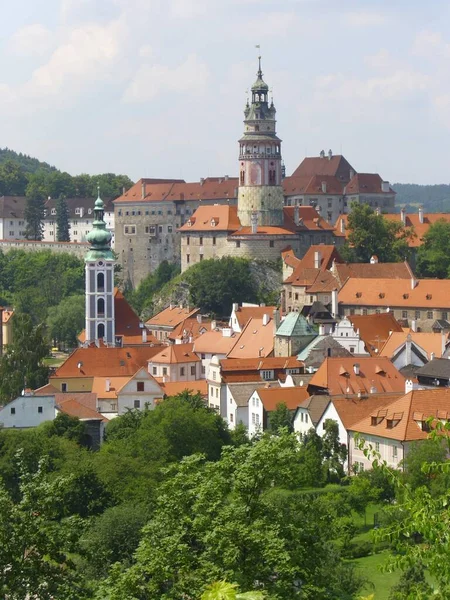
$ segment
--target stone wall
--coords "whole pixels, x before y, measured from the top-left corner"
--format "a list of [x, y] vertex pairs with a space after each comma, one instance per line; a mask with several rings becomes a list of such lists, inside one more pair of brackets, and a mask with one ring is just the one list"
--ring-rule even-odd
[[74, 255], [83, 260], [84, 258], [89, 246], [85, 243], [59, 242], [52, 242], [20, 240], [0, 240], [0, 250], [6, 253], [12, 250], [23, 250], [27, 252], [33, 252], [47, 250], [57, 253], [66, 253]]
[[284, 219], [283, 211], [284, 201], [283, 190], [281, 186], [240, 186], [238, 193], [238, 216], [243, 227], [251, 225], [251, 215], [253, 211], [258, 211], [258, 225], [271, 226], [282, 226]]

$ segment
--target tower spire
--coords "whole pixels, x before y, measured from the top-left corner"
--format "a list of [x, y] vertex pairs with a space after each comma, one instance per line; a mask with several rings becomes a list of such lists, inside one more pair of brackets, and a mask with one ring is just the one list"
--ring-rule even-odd
[[257, 74], [260, 79], [262, 79], [263, 75], [261, 67], [261, 55], [259, 55], [258, 58], [258, 70]]

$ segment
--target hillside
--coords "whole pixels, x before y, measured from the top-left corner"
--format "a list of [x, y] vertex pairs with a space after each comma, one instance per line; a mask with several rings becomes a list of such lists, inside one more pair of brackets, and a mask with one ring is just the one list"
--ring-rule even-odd
[[450, 184], [426, 185], [394, 183], [392, 188], [397, 192], [396, 201], [397, 207], [406, 206], [407, 211], [417, 212], [419, 205], [423, 205], [425, 212], [450, 212]]
[[56, 168], [45, 162], [42, 162], [36, 158], [20, 153], [18, 153], [8, 148], [0, 148], [0, 164], [8, 161], [12, 161], [20, 166], [25, 173], [34, 173], [39, 170], [44, 171], [56, 171]]

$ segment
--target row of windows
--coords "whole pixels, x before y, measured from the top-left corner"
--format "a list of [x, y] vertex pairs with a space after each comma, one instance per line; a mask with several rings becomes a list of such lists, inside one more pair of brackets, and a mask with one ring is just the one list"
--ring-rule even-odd
[[[422, 318], [430, 319], [439, 318], [433, 311], [424, 311], [416, 310], [414, 311], [402, 310], [401, 317], [403, 319], [414, 318], [412, 319], [418, 320]], [[440, 318], [444, 320], [448, 320], [448, 311], [442, 311]], [[367, 308], [361, 308], [361, 314], [365, 315], [369, 314]], [[355, 308], [350, 308], [350, 315], [355, 315]], [[376, 307], [375, 314], [381, 314], [381, 309]]]
[[[21, 221], [18, 221], [18, 226], [24, 226], [25, 222], [23, 220], [19, 220]], [[14, 226], [15, 225], [14, 221], [10, 221], [10, 226]]]
[[[139, 210], [133, 210], [129, 211], [129, 210], [122, 211], [122, 209], [118, 209], [118, 216], [140, 216], [145, 214], [145, 216], [154, 215], [162, 215], [164, 214], [163, 210], [147, 210], [143, 211]], [[172, 215], [173, 211], [169, 208], [166, 212], [167, 215]], [[191, 212], [188, 208], [185, 214], [190, 214]], [[176, 214], [179, 214], [178, 210]]]
[[[157, 226], [145, 226], [145, 233], [151, 235], [155, 235], [157, 230], [159, 233], [163, 233], [164, 229], [162, 225]], [[136, 235], [136, 225], [124, 225], [124, 235]], [[173, 226], [168, 224], [167, 229], [167, 233], [173, 233]]]
[[[190, 374], [193, 376], [197, 375], [196, 374], [196, 366], [191, 366], [190, 369]], [[186, 368], [184, 367], [180, 367], [180, 376], [185, 376], [186, 372]], [[167, 367], [162, 367], [162, 372], [163, 376], [165, 376], [169, 373]], [[157, 375], [157, 367], [153, 366], [152, 369], [152, 375], [155, 376]]]
[[[10, 237], [14, 237], [16, 235], [14, 231], [9, 231], [9, 235]], [[25, 231], [19, 231], [18, 234], [20, 236], [25, 236]]]
[[[40, 414], [44, 413], [43, 412], [43, 408], [42, 406], [38, 406], [37, 408], [37, 412]], [[15, 415], [16, 413], [16, 409], [15, 407], [11, 407], [10, 412], [11, 415]]]

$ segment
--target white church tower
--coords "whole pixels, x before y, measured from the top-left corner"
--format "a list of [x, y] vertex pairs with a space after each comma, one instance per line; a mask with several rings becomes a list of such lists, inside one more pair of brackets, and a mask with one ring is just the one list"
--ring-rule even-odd
[[88, 234], [86, 239], [90, 247], [85, 259], [86, 292], [85, 296], [86, 304], [86, 323], [85, 327], [87, 343], [103, 341], [105, 344], [113, 346], [115, 342], [114, 288], [114, 271], [115, 259], [111, 247], [111, 233], [107, 231], [104, 219], [104, 204], [99, 194], [94, 206], [94, 217], [93, 228]]

